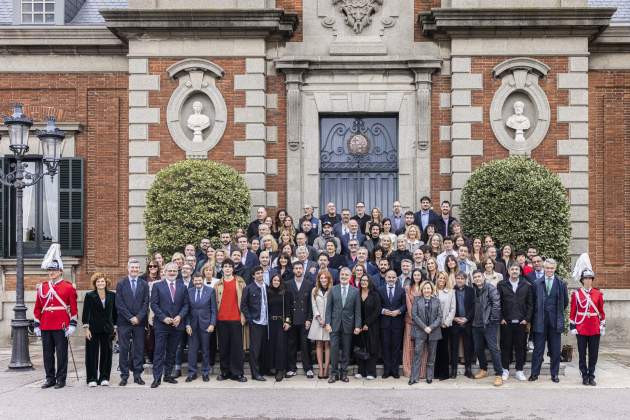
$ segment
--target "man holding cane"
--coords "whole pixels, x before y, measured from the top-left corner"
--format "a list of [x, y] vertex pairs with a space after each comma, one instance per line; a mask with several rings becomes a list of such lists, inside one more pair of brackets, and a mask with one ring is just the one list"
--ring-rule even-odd
[[[63, 273], [63, 268], [58, 260], [53, 260], [46, 266], [49, 278], [48, 282], [38, 284], [34, 312], [34, 330], [36, 335], [42, 338], [44, 364], [46, 375], [46, 380], [42, 387], [44, 389], [52, 387], [56, 389], [63, 388], [66, 383], [68, 355], [68, 339], [75, 332], [78, 320], [77, 301], [77, 291], [71, 283], [62, 279]], [[57, 369], [55, 372], [55, 354], [57, 358]]]

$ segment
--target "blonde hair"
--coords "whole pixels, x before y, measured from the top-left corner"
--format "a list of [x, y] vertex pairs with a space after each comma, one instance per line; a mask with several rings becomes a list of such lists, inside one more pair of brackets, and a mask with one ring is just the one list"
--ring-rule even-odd
[[448, 292], [449, 291], [453, 289], [453, 283], [452, 279], [450, 275], [444, 271], [441, 271], [437, 273], [436, 278], [436, 282], [435, 284], [436, 290], [440, 290], [439, 286], [440, 278], [443, 277], [445, 278], [445, 284], [443, 289]]
[[406, 239], [409, 240], [409, 233], [412, 229], [415, 230], [416, 234], [416, 240], [420, 240], [421, 236], [420, 228], [417, 225], [413, 224], [409, 226], [408, 226], [406, 230], [405, 235]]
[[425, 285], [429, 285], [431, 288], [432, 292], [432, 296], [435, 295], [436, 291], [436, 289], [432, 282], [427, 280], [424, 280], [420, 285], [420, 291], [423, 296], [423, 290], [425, 286]]
[[272, 245], [271, 250], [272, 248], [272, 252], [277, 252], [278, 248], [278, 246], [277, 242], [274, 237], [271, 234], [265, 235], [260, 239], [261, 246], [261, 249], [265, 250], [264, 245], [265, 240], [270, 240]]

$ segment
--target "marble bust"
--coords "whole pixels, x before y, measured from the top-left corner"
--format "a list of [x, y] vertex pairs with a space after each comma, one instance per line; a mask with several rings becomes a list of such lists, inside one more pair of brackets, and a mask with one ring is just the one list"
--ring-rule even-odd
[[192, 105], [193, 110], [193, 114], [191, 114], [187, 121], [187, 127], [193, 131], [193, 136], [192, 143], [203, 143], [203, 137], [202, 132], [210, 126], [210, 118], [207, 116], [201, 113], [203, 106], [200, 101], [195, 101]]
[[524, 131], [530, 128], [530, 121], [523, 113], [525, 105], [522, 101], [516, 101], [513, 106], [515, 113], [507, 119], [506, 124], [511, 129], [515, 130], [515, 135], [514, 142], [525, 142]]

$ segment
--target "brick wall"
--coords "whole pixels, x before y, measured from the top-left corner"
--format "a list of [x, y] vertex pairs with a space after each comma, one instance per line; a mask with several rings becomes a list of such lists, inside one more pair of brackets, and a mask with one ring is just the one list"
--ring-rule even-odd
[[626, 122], [630, 119], [630, 71], [592, 71], [589, 75], [589, 115], [590, 127], [589, 134], [590, 176], [589, 180], [590, 256], [598, 277], [597, 286], [608, 288], [630, 288], [630, 279], [628, 275], [630, 268], [630, 262], [627, 256], [630, 252], [630, 171], [627, 164], [630, 160], [630, 128]]
[[[84, 127], [84, 131], [76, 135], [75, 142], [75, 156], [84, 158], [85, 167], [85, 251], [77, 276], [78, 289], [88, 288], [89, 276], [96, 271], [108, 272], [113, 278], [122, 275], [127, 255], [127, 219], [128, 149], [127, 142], [128, 112], [127, 73], [71, 74], [39, 74], [1, 74], [0, 79], [0, 114], [8, 114], [13, 102], [25, 103], [25, 112], [36, 121], [43, 121], [47, 115], [56, 115], [60, 122], [77, 122]], [[33, 276], [26, 276], [26, 290], [33, 290], [36, 283], [43, 279]], [[10, 290], [15, 289], [15, 278], [8, 278], [6, 288]]]
[[[267, 77], [267, 93], [277, 95], [277, 109], [267, 108], [267, 127], [276, 127], [277, 131], [277, 143], [270, 143], [268, 138], [267, 147], [267, 159], [277, 159], [278, 171], [277, 175], [271, 176], [267, 176], [267, 191], [278, 191], [278, 205], [277, 209], [270, 208], [273, 214], [278, 209], [287, 207], [287, 198], [286, 191], [287, 187], [286, 140], [286, 95], [285, 76], [282, 72], [275, 75]], [[298, 215], [293, 215], [295, 219]]]
[[[557, 123], [557, 105], [569, 105], [567, 89], [557, 89], [557, 74], [568, 72], [568, 59], [564, 57], [531, 57], [541, 61], [551, 68], [547, 76], [538, 82], [546, 94], [550, 105], [551, 113], [551, 123], [545, 139], [532, 153], [532, 158], [556, 172], [569, 172], [569, 157], [557, 156], [557, 140], [568, 139], [568, 124], [562, 123]], [[471, 67], [472, 74], [483, 74], [483, 89], [472, 91], [472, 106], [481, 106], [483, 110], [483, 123], [473, 123], [471, 129], [472, 139], [483, 139], [483, 156], [473, 157], [472, 162], [473, 171], [484, 162], [509, 157], [509, 152], [496, 139], [492, 130], [489, 119], [490, 106], [495, 93], [502, 83], [492, 77], [492, 69], [498, 64], [512, 57], [473, 57]]]
[[450, 141], [440, 141], [440, 126], [450, 126], [451, 116], [450, 108], [441, 108], [440, 101], [441, 94], [450, 94], [451, 76], [433, 75], [432, 80], [431, 119], [432, 124], [431, 135], [431, 197], [433, 202], [434, 208], [438, 209], [440, 198], [440, 191], [447, 191], [451, 189], [451, 184], [450, 175], [442, 175], [440, 172], [440, 158], [450, 158], [451, 154]]

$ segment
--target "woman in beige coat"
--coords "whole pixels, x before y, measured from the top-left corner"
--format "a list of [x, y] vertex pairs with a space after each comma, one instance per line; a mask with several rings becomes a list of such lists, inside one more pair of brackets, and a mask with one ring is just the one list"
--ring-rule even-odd
[[449, 371], [450, 362], [449, 364], [450, 347], [449, 345], [450, 331], [456, 310], [456, 303], [454, 291], [450, 276], [444, 272], [440, 272], [437, 277], [436, 286], [436, 294], [440, 302], [442, 318], [441, 329], [442, 337], [438, 342], [436, 351], [435, 370], [435, 377], [440, 380], [446, 380], [454, 373]]
[[318, 374], [318, 379], [325, 379], [329, 377], [330, 353], [330, 338], [329, 334], [324, 327], [326, 323], [325, 317], [326, 311], [326, 304], [329, 291], [332, 289], [333, 280], [330, 272], [326, 270], [318, 273], [316, 284], [312, 291], [311, 298], [313, 316], [313, 320], [308, 334], [308, 338], [316, 343], [316, 355], [319, 369]]

